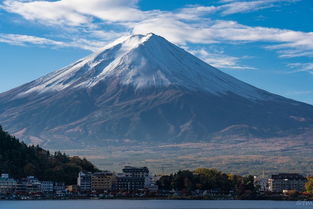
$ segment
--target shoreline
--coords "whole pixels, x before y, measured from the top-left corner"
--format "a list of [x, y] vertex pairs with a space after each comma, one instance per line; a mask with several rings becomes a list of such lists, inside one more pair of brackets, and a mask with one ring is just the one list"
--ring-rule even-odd
[[275, 198], [269, 199], [271, 198], [249, 199], [239, 199], [233, 198], [229, 199], [225, 198], [226, 199], [220, 198], [215, 198], [217, 199], [211, 198], [190, 198], [186, 197], [178, 198], [156, 198], [150, 197], [152, 198], [33, 198], [25, 199], [21, 198], [13, 199], [0, 199], [0, 203], [2, 201], [49, 201], [47, 200], [54, 201], [61, 201], [82, 200], [187, 200], [191, 201], [193, 200], [202, 201], [200, 200], [207, 201], [295, 201], [312, 202], [313, 198], [304, 199], [302, 198], [284, 198], [278, 199], [280, 198], [273, 199]]

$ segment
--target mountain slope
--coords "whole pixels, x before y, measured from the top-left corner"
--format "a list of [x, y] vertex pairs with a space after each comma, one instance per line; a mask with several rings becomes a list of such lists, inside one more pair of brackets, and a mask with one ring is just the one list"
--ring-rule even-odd
[[113, 43], [98, 53], [93, 54], [67, 67], [7, 92], [0, 94], [0, 122], [13, 133], [28, 142], [44, 144], [48, 146], [58, 145], [61, 141], [63, 146], [73, 147], [83, 145], [110, 143], [126, 140], [132, 140], [140, 142], [197, 141], [205, 141], [217, 136], [267, 137], [295, 135], [312, 129], [313, 123], [313, 107], [309, 105], [284, 98], [254, 87], [238, 80], [222, 72], [207, 64], [161, 37], [151, 34], [145, 35], [135, 35]]

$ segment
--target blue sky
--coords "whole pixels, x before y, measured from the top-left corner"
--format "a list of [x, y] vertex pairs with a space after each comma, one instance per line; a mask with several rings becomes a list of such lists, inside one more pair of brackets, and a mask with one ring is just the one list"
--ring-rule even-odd
[[260, 88], [297, 100], [313, 104], [313, 0], [307, 0], [170, 0], [51, 0], [47, 1], [27, 0], [1, 0], [0, 8], [0, 93], [16, 87], [69, 64], [80, 58], [98, 50], [110, 42], [120, 37], [132, 34], [153, 32], [164, 37], [225, 72]]

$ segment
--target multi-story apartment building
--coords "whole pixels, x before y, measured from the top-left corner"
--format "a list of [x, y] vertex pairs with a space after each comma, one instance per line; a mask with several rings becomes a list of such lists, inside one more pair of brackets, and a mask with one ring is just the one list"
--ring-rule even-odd
[[81, 172], [83, 171], [79, 172], [77, 180], [77, 184], [79, 188], [80, 191], [82, 192], [86, 192], [91, 191], [91, 177], [93, 175], [89, 172]]
[[14, 192], [16, 188], [17, 182], [13, 179], [11, 177], [10, 179], [8, 174], [2, 174], [0, 178], [0, 194], [5, 194]]
[[125, 175], [131, 177], [148, 177], [149, 175], [149, 169], [146, 167], [139, 167], [125, 166], [122, 170]]
[[33, 176], [29, 176], [25, 178], [23, 182], [26, 186], [26, 191], [29, 193], [34, 193], [41, 192], [41, 183], [38, 179]]
[[134, 167], [126, 166], [123, 168], [123, 172], [122, 174], [118, 174], [117, 177], [116, 190], [125, 191], [134, 191], [146, 188], [147, 184], [150, 184], [151, 177], [149, 175], [149, 171], [147, 167]]
[[64, 193], [66, 191], [65, 188], [65, 183], [61, 182], [54, 182], [53, 189], [55, 193]]
[[270, 179], [268, 181], [269, 187], [269, 191], [274, 192], [280, 193], [284, 191], [282, 190], [295, 190], [299, 192], [303, 192], [304, 190], [304, 186], [307, 180], [305, 177], [299, 174], [293, 173], [281, 173], [277, 175], [272, 175]]
[[94, 173], [91, 177], [91, 190], [93, 191], [100, 192], [109, 191], [113, 189], [113, 185], [117, 184], [116, 183], [116, 177], [112, 172], [106, 171], [102, 171], [104, 172], [98, 172]]
[[16, 190], [15, 188], [15, 193], [20, 194], [24, 194], [28, 193], [27, 188], [27, 184], [25, 180], [26, 179], [19, 179], [18, 181], [17, 179]]
[[46, 193], [52, 193], [54, 190], [54, 183], [51, 181], [41, 181], [41, 192]]
[[116, 174], [109, 171], [105, 171], [93, 173], [88, 173], [80, 172], [77, 180], [77, 184], [80, 188], [80, 192], [88, 192], [92, 191], [100, 193], [108, 191], [134, 191], [143, 189], [147, 189], [151, 191], [156, 191], [157, 187], [154, 183], [153, 178], [149, 175], [149, 171], [147, 167], [136, 167], [126, 166], [122, 169], [123, 173]]

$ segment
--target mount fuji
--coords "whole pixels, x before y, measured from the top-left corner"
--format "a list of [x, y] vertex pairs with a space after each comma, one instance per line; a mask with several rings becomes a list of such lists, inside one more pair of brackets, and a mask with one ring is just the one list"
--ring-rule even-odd
[[296, 136], [313, 130], [313, 106], [282, 97], [254, 87], [220, 71], [163, 38], [153, 34], [135, 35], [115, 41], [98, 52], [84, 58], [60, 70], [56, 71], [24, 85], [0, 94], [0, 124], [15, 135], [29, 143], [41, 144], [47, 147], [78, 147], [84, 145], [99, 145], [105, 143], [119, 143], [126, 140], [141, 142], [190, 142], [209, 141], [214, 138], [236, 137], [265, 138], [289, 136]]

